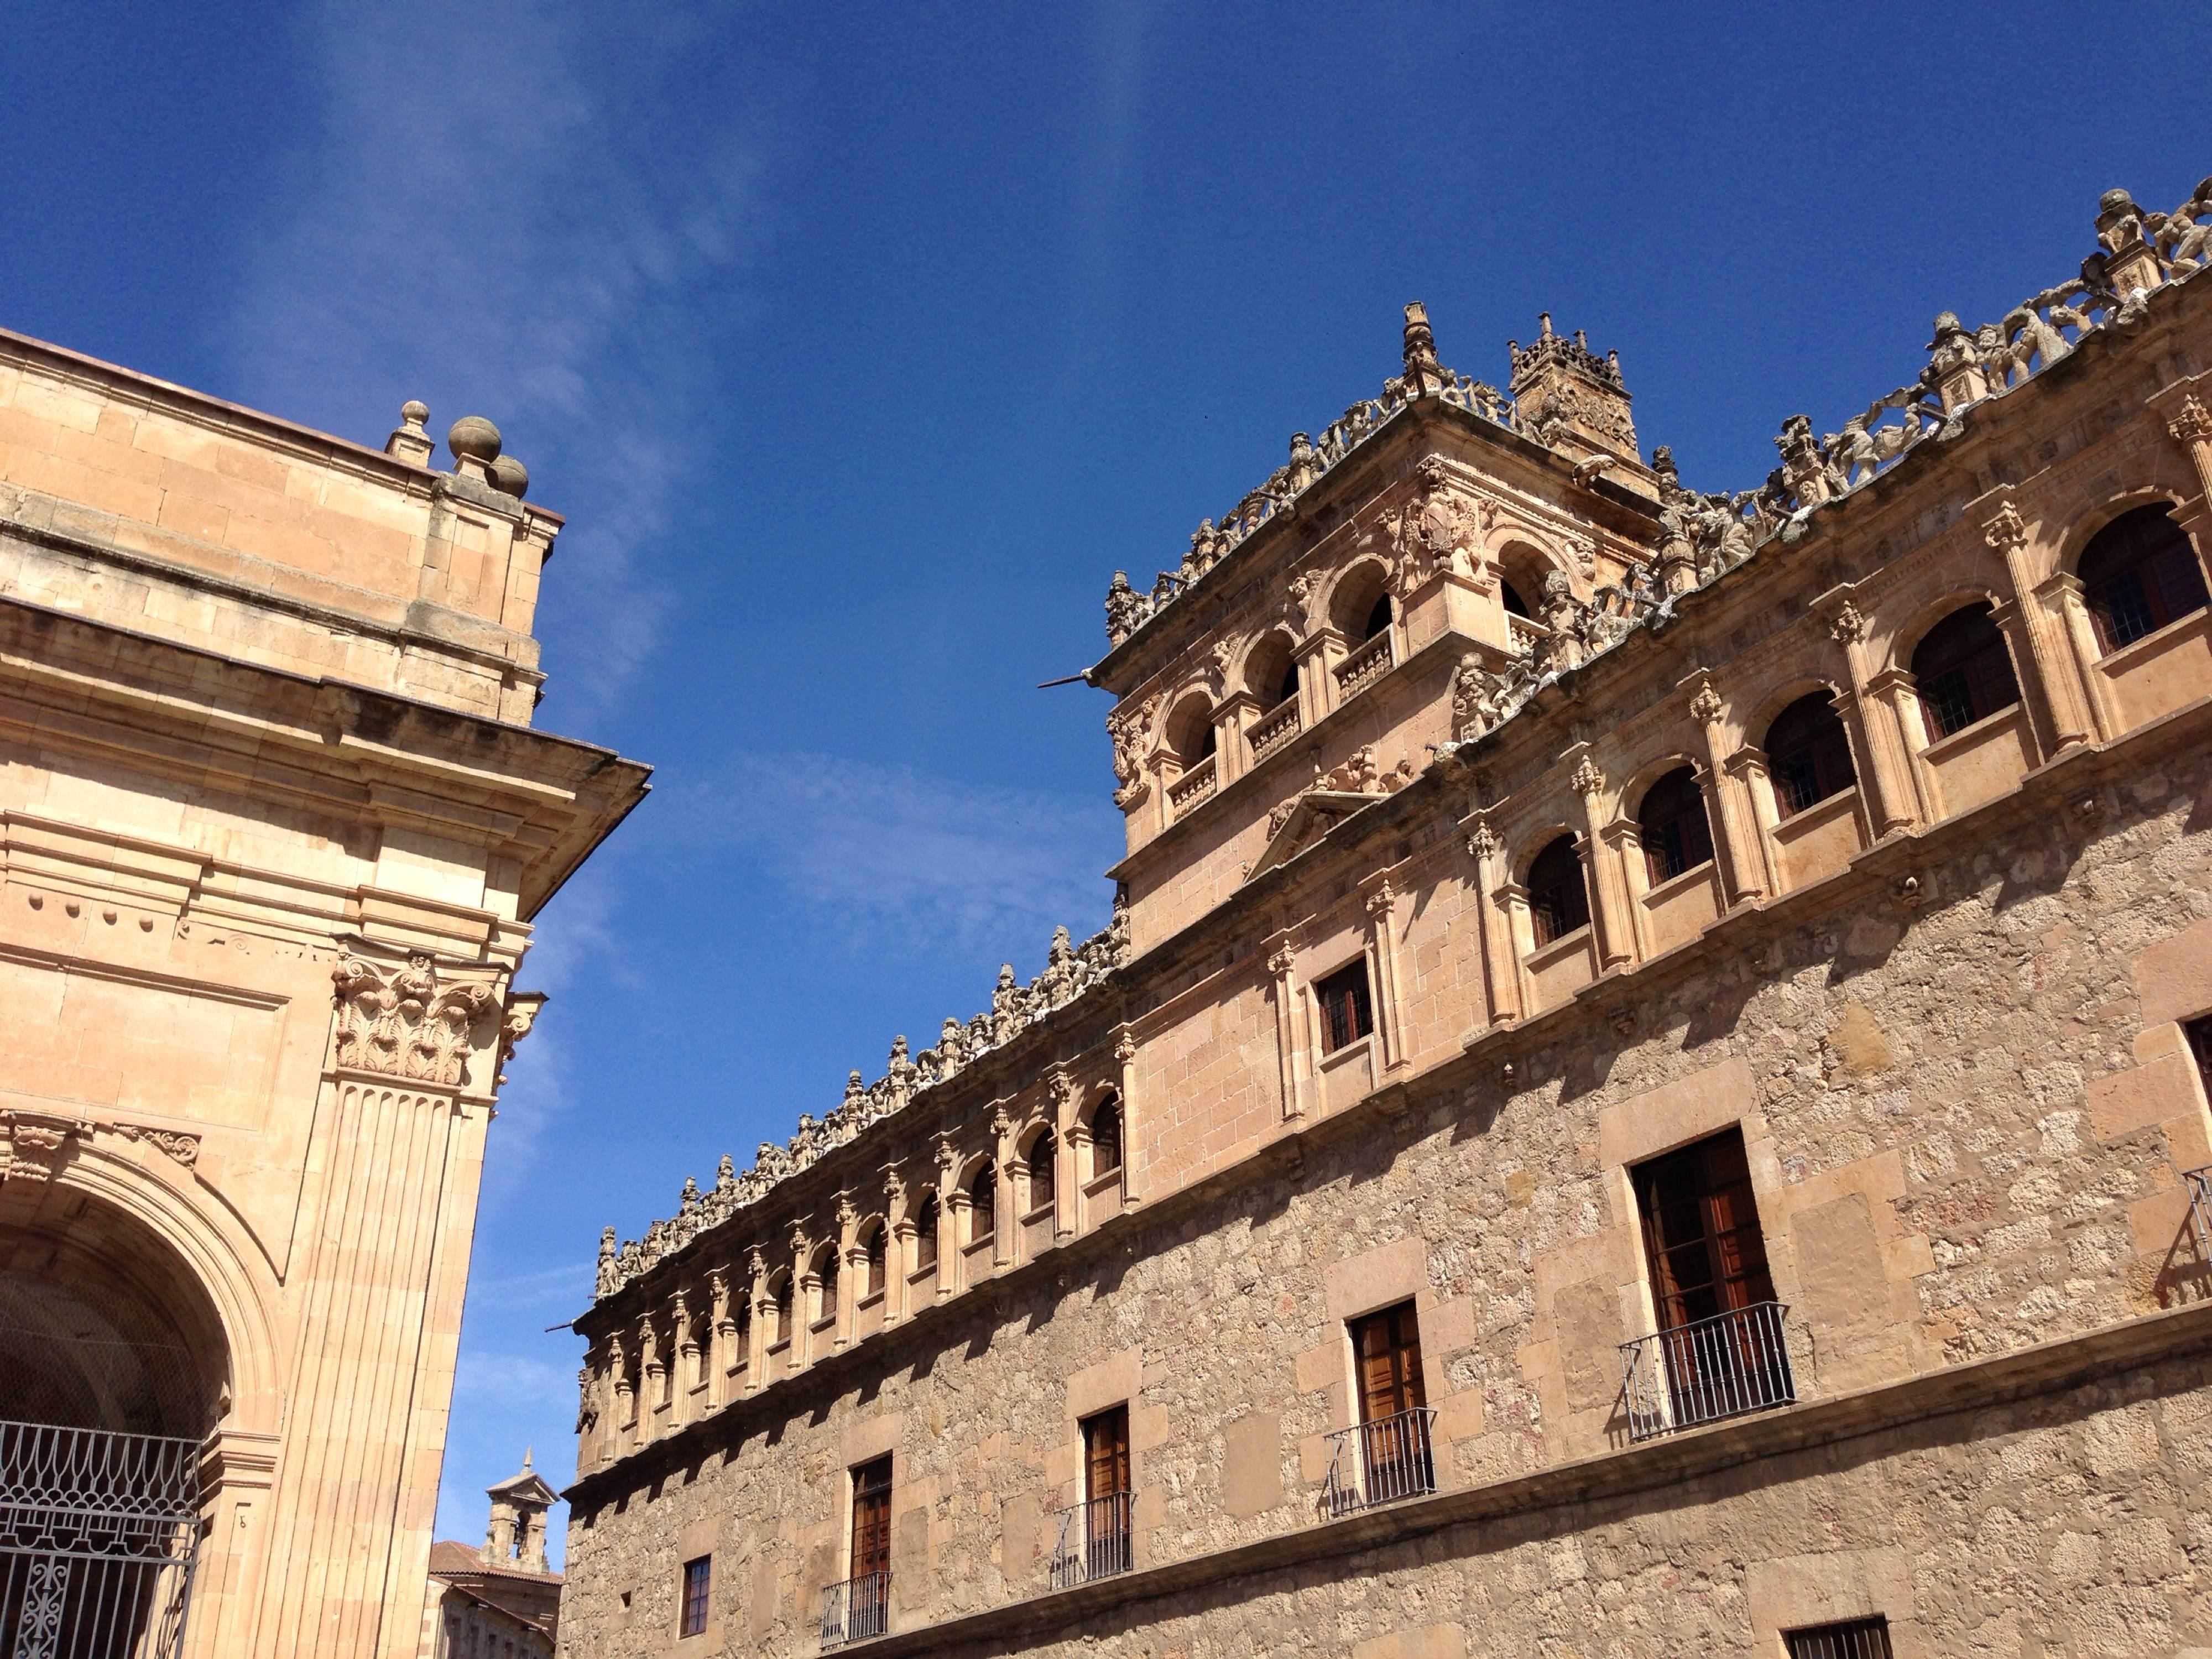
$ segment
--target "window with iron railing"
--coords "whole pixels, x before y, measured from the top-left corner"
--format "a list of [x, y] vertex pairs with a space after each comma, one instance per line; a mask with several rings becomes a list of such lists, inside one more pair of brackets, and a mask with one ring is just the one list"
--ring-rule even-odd
[[1622, 1346], [1625, 1395], [1633, 1440], [1795, 1401], [1783, 1321], [1786, 1310], [1776, 1301], [1740, 1129], [1731, 1129], [1637, 1167], [1632, 1172], [1658, 1331]]
[[1817, 692], [1796, 700], [1778, 714], [1767, 730], [1765, 746], [1778, 815], [1783, 820], [1856, 786], [1856, 775], [1846, 732], [1828, 694]]
[[1372, 1005], [1364, 957], [1321, 981], [1314, 990], [1322, 1014], [1326, 1052], [1334, 1053], [1370, 1034], [1373, 1028]]
[[1933, 740], [1952, 734], [2020, 702], [2019, 690], [2005, 639], [1993, 619], [1991, 606], [1985, 601], [1956, 610], [1930, 628], [1913, 653], [1911, 665]]
[[2159, 503], [2133, 509], [2106, 526], [2086, 544], [2078, 563], [2078, 574], [2092, 621], [2104, 652], [2111, 653], [2208, 605], [2208, 593], [2203, 568], [2189, 535], [2174, 522], [2166, 506]]
[[1788, 1632], [1784, 1637], [1789, 1659], [1893, 1659], [1887, 1620], [1878, 1617], [1814, 1626]]
[[1322, 1514], [1328, 1518], [1436, 1490], [1431, 1431], [1435, 1413], [1427, 1407], [1416, 1307], [1409, 1301], [1349, 1322], [1348, 1331], [1353, 1354], [1358, 1423], [1331, 1436], [1332, 1459], [1322, 1499]]
[[1133, 1498], [1127, 1406], [1124, 1403], [1083, 1420], [1085, 1501], [1062, 1511], [1048, 1573], [1051, 1588], [1060, 1589], [1130, 1571], [1133, 1565], [1132, 1521]]
[[850, 1577], [824, 1589], [820, 1642], [824, 1649], [884, 1634], [887, 1627], [889, 1588], [892, 1460], [887, 1456], [853, 1468]]

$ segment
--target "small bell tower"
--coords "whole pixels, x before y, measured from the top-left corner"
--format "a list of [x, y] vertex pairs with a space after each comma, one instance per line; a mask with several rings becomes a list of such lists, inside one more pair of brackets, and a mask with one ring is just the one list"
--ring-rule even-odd
[[527, 1449], [520, 1472], [487, 1489], [490, 1507], [487, 1536], [482, 1553], [486, 1567], [542, 1574], [549, 1571], [546, 1553], [546, 1516], [558, 1495], [533, 1469], [532, 1449]]
[[1630, 404], [1616, 351], [1600, 357], [1589, 348], [1583, 331], [1570, 336], [1554, 333], [1549, 313], [1540, 313], [1538, 339], [1524, 349], [1516, 340], [1508, 343], [1511, 368], [1510, 388], [1516, 403], [1519, 428], [1529, 436], [1579, 462], [1604, 459], [1601, 470], [1643, 494], [1656, 494], [1651, 477], [1640, 462]]

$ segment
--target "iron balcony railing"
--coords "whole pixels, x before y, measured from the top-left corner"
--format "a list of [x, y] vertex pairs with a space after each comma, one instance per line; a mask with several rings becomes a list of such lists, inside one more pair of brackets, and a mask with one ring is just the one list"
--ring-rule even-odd
[[1132, 1493], [1123, 1492], [1104, 1495], [1060, 1510], [1057, 1540], [1048, 1567], [1048, 1585], [1053, 1589], [1065, 1589], [1131, 1571], [1133, 1565], [1132, 1530]]
[[1638, 1442], [1733, 1416], [1795, 1403], [1795, 1384], [1784, 1337], [1785, 1305], [1770, 1300], [1620, 1345], [1624, 1365], [1624, 1395], [1632, 1441]]
[[1321, 1501], [1323, 1519], [1333, 1519], [1399, 1499], [1431, 1493], [1436, 1490], [1432, 1443], [1433, 1408], [1417, 1407], [1331, 1434], [1332, 1457]]
[[2191, 1215], [2195, 1232], [2199, 1261], [2208, 1270], [2212, 1270], [2212, 1164], [2184, 1172], [2183, 1178], [2189, 1194]]
[[824, 1650], [885, 1634], [888, 1624], [890, 1574], [888, 1570], [864, 1574], [824, 1588], [821, 1629], [821, 1646]]

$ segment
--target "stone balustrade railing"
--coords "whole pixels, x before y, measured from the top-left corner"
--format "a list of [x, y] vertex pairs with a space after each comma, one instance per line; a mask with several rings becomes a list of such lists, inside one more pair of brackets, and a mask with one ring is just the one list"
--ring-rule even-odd
[[1128, 933], [1126, 908], [1118, 896], [1109, 927], [1077, 946], [1065, 927], [1054, 929], [1044, 971], [1024, 985], [1009, 963], [1001, 965], [990, 1009], [965, 1022], [945, 1018], [936, 1046], [910, 1055], [906, 1036], [895, 1037], [884, 1076], [868, 1085], [857, 1069], [849, 1073], [843, 1100], [820, 1120], [801, 1114], [797, 1133], [785, 1146], [762, 1141], [750, 1168], [738, 1174], [730, 1156], [721, 1158], [714, 1186], [702, 1191], [694, 1178], [685, 1179], [675, 1215], [653, 1222], [641, 1239], [618, 1242], [611, 1226], [601, 1237], [594, 1298], [610, 1297], [703, 1233], [719, 1226], [871, 1126], [901, 1111], [923, 1093], [948, 1083], [988, 1053], [1010, 1044], [1021, 1032], [1102, 984], [1127, 958]]

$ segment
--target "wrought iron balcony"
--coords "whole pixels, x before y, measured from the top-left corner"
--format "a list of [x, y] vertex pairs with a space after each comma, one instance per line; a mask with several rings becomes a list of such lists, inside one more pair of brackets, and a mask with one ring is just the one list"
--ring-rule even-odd
[[2183, 1178], [2189, 1194], [2191, 1214], [2197, 1241], [2199, 1261], [2208, 1270], [2212, 1270], [2212, 1164], [2184, 1172]]
[[1795, 1383], [1784, 1337], [1785, 1304], [1765, 1302], [1621, 1344], [1625, 1399], [1632, 1441], [1639, 1442], [1733, 1416], [1795, 1403]]
[[821, 1626], [821, 1648], [826, 1650], [884, 1634], [888, 1625], [890, 1572], [885, 1571], [859, 1575], [847, 1581], [824, 1587]]
[[1049, 1565], [1048, 1587], [1058, 1590], [1131, 1571], [1133, 1565], [1132, 1528], [1132, 1493], [1113, 1493], [1071, 1506], [1059, 1512], [1058, 1538]]
[[1322, 1518], [1334, 1519], [1399, 1499], [1431, 1493], [1436, 1490], [1431, 1434], [1436, 1411], [1419, 1407], [1331, 1434], [1332, 1457], [1321, 1501]]

